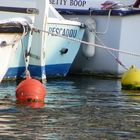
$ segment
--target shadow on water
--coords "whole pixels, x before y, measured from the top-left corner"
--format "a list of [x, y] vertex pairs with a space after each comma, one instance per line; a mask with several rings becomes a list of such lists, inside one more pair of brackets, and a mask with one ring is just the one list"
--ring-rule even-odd
[[135, 139], [140, 139], [140, 98], [139, 93], [135, 93], [131, 91], [122, 91], [120, 81], [115, 79], [97, 79], [93, 77], [86, 77], [78, 76], [76, 77], [70, 77], [63, 79], [54, 79], [48, 80], [48, 83], [46, 84], [47, 94], [45, 99], [45, 103], [44, 107], [35, 109], [28, 106], [20, 106], [16, 104], [15, 93], [16, 83], [12, 82], [5, 82], [0, 85], [0, 139], [5, 140], [11, 139], [18, 140], [22, 139], [25, 140], [43, 140], [41, 139], [50, 140], [104, 140], [115, 140], [122, 139], [120, 140]]

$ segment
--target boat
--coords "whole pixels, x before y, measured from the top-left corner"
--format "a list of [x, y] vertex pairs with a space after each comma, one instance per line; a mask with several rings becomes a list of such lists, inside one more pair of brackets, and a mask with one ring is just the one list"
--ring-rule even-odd
[[66, 20], [58, 13], [54, 7], [49, 4], [49, 1], [45, 0], [37, 1], [39, 0], [14, 0], [12, 3], [11, 0], [1, 0], [0, 9], [0, 20], [19, 17], [27, 19], [30, 24], [30, 32], [24, 37], [22, 42], [18, 43], [20, 47], [17, 48], [17, 52], [13, 60], [10, 64], [10, 66], [4, 78], [7, 79], [16, 79], [25, 77], [27, 70], [30, 72], [31, 77], [39, 79], [46, 79], [46, 77], [65, 77], [68, 73], [71, 66], [77, 54], [81, 44], [80, 42], [75, 43], [75, 42], [69, 39], [70, 38], [77, 39], [81, 40], [83, 37], [85, 29], [83, 23], [76, 21]]
[[[119, 77], [127, 70], [133, 65], [140, 67], [139, 58], [140, 51], [139, 46], [139, 42], [140, 30], [139, 26], [140, 20], [140, 8], [134, 8], [133, 5], [135, 1], [131, 0], [124, 0], [120, 2], [116, 0], [109, 1], [101, 0], [71, 0], [63, 1], [59, 0], [51, 1], [50, 2], [64, 18], [65, 18], [82, 22], [87, 25], [86, 33], [87, 35], [82, 39], [89, 43], [85, 43], [84, 41], [72, 66], [71, 73], [85, 73], [98, 75]], [[110, 3], [108, 2], [112, 3], [111, 7], [107, 9], [106, 5]], [[88, 52], [84, 58], [83, 56], [84, 52]], [[87, 50], [82, 51], [84, 50], [81, 48], [85, 48], [86, 45]]]
[[102, 4], [105, 2], [111, 2], [120, 3], [120, 2], [126, 5], [131, 5], [136, 1], [134, 0], [122, 0], [124, 1], [116, 0], [63, 0], [65, 1], [61, 0], [49, 0], [50, 4], [51, 4], [60, 12], [66, 12], [68, 13], [77, 12], [75, 13], [80, 12], [79, 15], [82, 11], [84, 15], [85, 10], [86, 11], [87, 11], [91, 10], [88, 8], [94, 8], [96, 11], [96, 9], [100, 9], [102, 8]]
[[17, 55], [18, 55], [16, 51], [18, 49], [19, 45], [18, 45], [19, 43], [22, 39], [28, 32], [30, 27], [29, 26], [27, 21], [26, 23], [26, 20], [18, 18], [14, 18], [16, 19], [5, 20], [1, 20], [0, 23], [0, 82], [2, 81], [5, 75], [9, 68], [10, 63], [16, 54]]
[[[83, 13], [84, 15], [85, 11], [89, 11], [90, 8], [94, 8], [95, 10], [97, 9], [101, 9], [102, 7], [102, 3], [106, 2], [106, 0], [48, 0], [50, 1], [50, 5], [51, 4], [60, 12], [65, 12], [69, 13], [76, 12], [76, 13], [81, 12], [78, 14], [82, 13], [81, 14]], [[126, 5], [131, 5], [136, 1], [134, 0], [125, 0], [121, 1], [121, 3], [122, 3]], [[120, 1], [121, 0], [107, 0], [107, 2], [111, 2], [120, 3]]]

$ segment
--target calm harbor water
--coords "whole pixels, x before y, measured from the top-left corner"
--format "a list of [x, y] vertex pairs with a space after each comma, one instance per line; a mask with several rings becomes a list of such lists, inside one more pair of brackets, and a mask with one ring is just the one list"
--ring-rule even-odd
[[122, 91], [120, 81], [115, 79], [99, 79], [92, 77], [85, 77], [77, 76], [64, 79], [53, 79], [49, 80], [46, 84], [47, 93], [44, 106], [40, 108], [34, 108], [27, 106], [23, 106], [16, 104], [15, 91], [17, 85], [16, 82], [5, 82], [1, 83], [0, 88], [0, 140], [129, 140], [140, 140], [140, 92], [128, 91]]

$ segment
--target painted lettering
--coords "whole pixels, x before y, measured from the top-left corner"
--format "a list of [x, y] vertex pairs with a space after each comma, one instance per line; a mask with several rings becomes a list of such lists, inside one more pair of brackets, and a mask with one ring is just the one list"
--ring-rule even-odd
[[50, 4], [54, 4], [53, 5], [55, 4], [55, 0], [49, 0]]
[[68, 0], [49, 0], [50, 4], [55, 5], [66, 5], [67, 1]]
[[87, 3], [85, 0], [49, 0], [50, 4], [54, 5], [67, 6], [65, 5], [70, 6], [81, 7], [85, 7]]
[[73, 29], [57, 28], [55, 27], [49, 27], [49, 32], [51, 33], [63, 35], [63, 36], [75, 38], [77, 35], [77, 30]]
[[74, 6], [83, 7], [86, 5], [86, 1], [82, 0], [70, 0], [70, 6]]
[[67, 0], [64, 0], [64, 5], [66, 5]]

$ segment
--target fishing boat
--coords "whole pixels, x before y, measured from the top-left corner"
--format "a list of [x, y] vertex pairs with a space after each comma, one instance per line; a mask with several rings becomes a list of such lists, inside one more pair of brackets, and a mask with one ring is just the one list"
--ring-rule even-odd
[[[84, 39], [87, 43], [83, 42], [82, 46], [72, 66], [71, 73], [82, 73], [103, 74], [104, 76], [109, 75], [116, 76], [120, 76], [127, 69], [133, 65], [140, 67], [139, 58], [140, 51], [139, 46], [139, 42], [140, 30], [139, 26], [140, 20], [140, 8], [133, 8], [134, 0], [124, 0], [120, 2], [116, 0], [109, 1], [101, 0], [69, 0], [65, 1], [57, 0], [50, 1], [50, 2], [65, 18], [78, 21], [85, 23], [87, 27], [86, 31], [87, 35]], [[85, 47], [88, 49], [86, 57], [83, 57], [83, 50], [81, 49]], [[106, 5], [110, 3], [112, 5]], [[112, 6], [108, 8], [106, 6]]]
[[21, 78], [25, 76], [25, 71], [29, 71], [31, 76], [38, 79], [44, 79], [47, 77], [52, 77], [65, 76], [67, 75], [72, 64], [77, 54], [80, 47], [80, 42], [75, 43], [75, 42], [69, 39], [70, 38], [77, 39], [81, 40], [83, 37], [85, 29], [83, 23], [76, 21], [72, 21], [64, 19], [49, 3], [49, 1], [45, 0], [37, 1], [39, 0], [15, 0], [11, 2], [11, 0], [1, 0], [0, 7], [0, 20], [19, 17], [27, 19], [30, 24], [30, 32], [23, 39], [19, 44], [20, 47], [17, 48], [17, 52], [13, 60], [10, 64], [10, 66], [6, 74], [5, 73], [5, 78]]
[[28, 32], [30, 27], [29, 26], [25, 19], [17, 18], [13, 19], [3, 20], [0, 21], [0, 82], [2, 81], [8, 69], [13, 58], [17, 55], [18, 55], [16, 51], [18, 49], [19, 45], [18, 45], [19, 43], [22, 39]]

